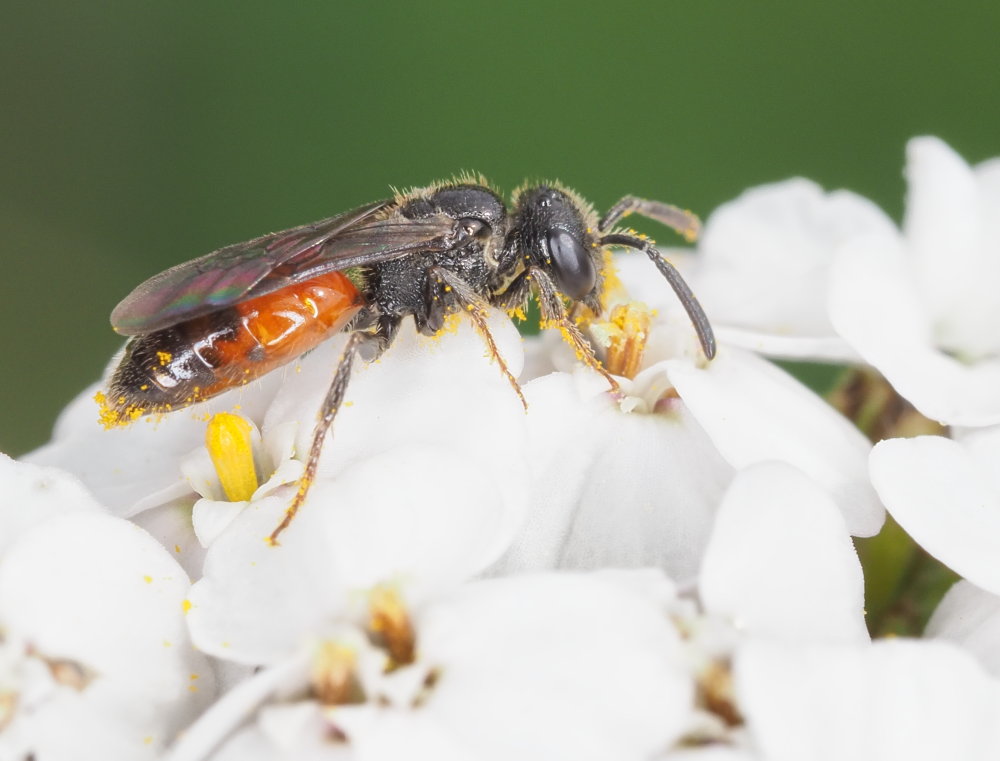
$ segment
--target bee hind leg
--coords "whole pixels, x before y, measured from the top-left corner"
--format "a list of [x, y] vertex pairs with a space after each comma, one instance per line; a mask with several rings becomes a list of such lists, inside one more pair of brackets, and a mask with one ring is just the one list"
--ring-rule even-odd
[[303, 503], [314, 480], [325, 439], [342, 404], [350, 378], [354, 359], [366, 338], [365, 334], [358, 332], [352, 332], [341, 355], [336, 372], [322, 404], [318, 421], [314, 429], [313, 436], [304, 473], [299, 479], [296, 493], [286, 510], [281, 522], [269, 536], [266, 541], [273, 546], [277, 545], [280, 534], [288, 527]]

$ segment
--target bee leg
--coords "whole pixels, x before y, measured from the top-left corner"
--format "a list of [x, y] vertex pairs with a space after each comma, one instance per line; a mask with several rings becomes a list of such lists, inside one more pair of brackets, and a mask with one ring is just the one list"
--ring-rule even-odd
[[579, 360], [602, 375], [608, 382], [612, 391], [619, 392], [619, 386], [616, 380], [603, 366], [595, 355], [592, 347], [585, 339], [577, 326], [568, 316], [563, 301], [549, 275], [539, 268], [532, 268], [526, 272], [528, 277], [533, 280], [537, 293], [542, 318], [541, 328], [553, 327], [559, 329], [564, 340], [574, 349]]
[[689, 243], [697, 239], [701, 226], [698, 217], [691, 212], [662, 202], [647, 200], [632, 196], [626, 196], [618, 202], [600, 219], [598, 227], [601, 233], [608, 232], [617, 222], [633, 213], [637, 213], [673, 229], [683, 236]]
[[491, 303], [498, 308], [509, 313], [519, 310], [524, 309], [530, 296], [532, 287], [530, 271], [525, 270], [512, 281], [503, 292], [495, 295], [491, 298]]
[[400, 317], [384, 315], [375, 320], [375, 327], [361, 333], [362, 343], [359, 354], [367, 363], [377, 360], [388, 348], [392, 343], [402, 322]]
[[495, 361], [519, 398], [526, 411], [527, 403], [520, 386], [501, 355], [489, 330], [487, 320], [490, 305], [475, 292], [464, 280], [454, 273], [442, 267], [433, 267], [428, 271], [429, 309], [425, 324], [442, 326], [446, 315], [460, 310], [469, 317], [486, 344], [491, 359]]
[[714, 333], [708, 318], [696, 297], [675, 267], [648, 241], [635, 236], [615, 233], [604, 236], [598, 241], [602, 245], [616, 245], [625, 246], [645, 252], [671, 286], [685, 310], [694, 327], [706, 358], [710, 360], [715, 356], [716, 348]]
[[319, 419], [314, 429], [313, 437], [305, 470], [298, 482], [298, 489], [281, 522], [270, 535], [266, 541], [273, 546], [277, 545], [279, 536], [289, 525], [307, 496], [317, 471], [320, 456], [325, 438], [331, 427], [342, 403], [350, 378], [353, 361], [364, 338], [362, 333], [354, 332], [350, 336], [341, 355], [334, 377], [322, 405]]

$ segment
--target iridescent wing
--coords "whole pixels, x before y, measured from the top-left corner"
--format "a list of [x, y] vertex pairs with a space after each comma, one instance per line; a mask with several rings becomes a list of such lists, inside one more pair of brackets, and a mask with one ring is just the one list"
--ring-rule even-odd
[[392, 202], [382, 200], [334, 217], [225, 247], [207, 255], [171, 268], [140, 284], [112, 311], [111, 322], [116, 331], [125, 335], [141, 334], [165, 328], [330, 271], [385, 261], [416, 251], [445, 249], [456, 220], [444, 215], [435, 215], [424, 219], [408, 220], [397, 217], [372, 219], [376, 213], [389, 207]]

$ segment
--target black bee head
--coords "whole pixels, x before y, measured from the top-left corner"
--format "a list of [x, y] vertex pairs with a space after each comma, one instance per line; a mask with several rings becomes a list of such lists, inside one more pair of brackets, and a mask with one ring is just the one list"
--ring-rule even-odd
[[596, 241], [594, 224], [588, 224], [586, 218], [590, 214], [580, 201], [561, 190], [544, 185], [525, 190], [518, 197], [515, 212], [515, 223], [508, 239], [508, 246], [516, 247], [526, 266], [542, 268], [553, 277], [560, 291], [572, 300], [582, 300], [593, 294], [598, 284], [600, 264], [600, 248]]

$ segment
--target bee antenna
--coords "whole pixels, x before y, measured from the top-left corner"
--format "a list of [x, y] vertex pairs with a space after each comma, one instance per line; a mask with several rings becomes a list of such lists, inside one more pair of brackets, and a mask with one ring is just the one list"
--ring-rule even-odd
[[696, 297], [679, 272], [651, 243], [638, 237], [620, 233], [611, 233], [599, 239], [599, 245], [623, 246], [645, 252], [668, 282], [680, 301], [693, 325], [706, 358], [710, 360], [716, 355], [716, 344], [713, 330], [707, 316]]

